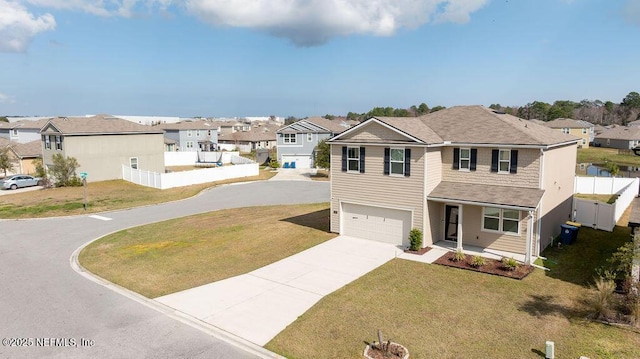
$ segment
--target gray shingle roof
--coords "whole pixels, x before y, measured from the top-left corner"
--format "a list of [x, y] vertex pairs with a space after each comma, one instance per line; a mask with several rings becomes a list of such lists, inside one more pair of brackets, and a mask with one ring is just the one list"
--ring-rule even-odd
[[212, 121], [198, 120], [194, 120], [192, 121], [183, 121], [175, 123], [165, 123], [157, 125], [158, 128], [165, 130], [217, 130], [220, 125]]
[[459, 201], [475, 203], [479, 205], [491, 205], [517, 207], [534, 210], [537, 207], [544, 193], [544, 190], [533, 188], [514, 187], [504, 186], [451, 182], [444, 181], [439, 183], [436, 187], [426, 198], [430, 200], [449, 201]]
[[[93, 135], [116, 134], [162, 134], [165, 132], [160, 128], [142, 125], [108, 115], [98, 115], [91, 117], [58, 117], [49, 120], [45, 126], [53, 125], [61, 133], [65, 135]], [[54, 133], [55, 131], [48, 130], [44, 133]]]
[[22, 129], [28, 129], [39, 130], [49, 121], [48, 117], [43, 119], [35, 120], [22, 120], [14, 122], [0, 122], [0, 129], [15, 129], [13, 128]]
[[594, 126], [586, 121], [582, 121], [566, 118], [559, 118], [545, 123], [544, 125], [548, 127], [556, 129], [561, 128], [589, 128]]
[[329, 132], [335, 134], [342, 133], [356, 123], [353, 121], [335, 120], [331, 120], [321, 117], [311, 117], [309, 118], [303, 119], [286, 126], [284, 126], [277, 131], [280, 133], [308, 133]]
[[443, 139], [426, 124], [421, 117], [374, 117], [378, 120], [406, 134], [416, 138], [428, 144], [442, 143]]
[[595, 136], [595, 138], [602, 139], [608, 139], [631, 140], [640, 140], [640, 127], [627, 127], [619, 126], [604, 131], [601, 133]]
[[13, 146], [13, 150], [18, 156], [22, 158], [29, 157], [42, 157], [42, 145], [41, 140], [36, 140], [26, 143], [20, 143]]

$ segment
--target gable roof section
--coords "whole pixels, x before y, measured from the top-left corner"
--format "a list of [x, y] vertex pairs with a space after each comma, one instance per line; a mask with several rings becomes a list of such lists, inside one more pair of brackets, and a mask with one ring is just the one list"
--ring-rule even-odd
[[231, 141], [254, 142], [263, 141], [276, 141], [276, 126], [266, 125], [265, 126], [253, 127], [248, 131], [241, 131], [229, 134], [220, 134], [218, 137], [218, 142]]
[[346, 142], [353, 140], [358, 142], [381, 143], [408, 143], [431, 144], [442, 143], [443, 141], [436, 133], [422, 122], [419, 118], [413, 117], [373, 117], [369, 119], [333, 138], [330, 142], [337, 142], [341, 141]]
[[420, 117], [425, 124], [446, 141], [457, 143], [505, 145], [522, 145], [541, 146], [568, 143], [577, 141], [577, 137], [572, 136], [526, 120], [490, 109], [483, 106], [456, 106], [428, 114]]
[[595, 138], [602, 139], [630, 140], [640, 140], [640, 127], [627, 127], [619, 126], [607, 130], [595, 136]]
[[563, 128], [589, 128], [594, 126], [586, 121], [582, 121], [566, 118], [559, 118], [545, 123], [544, 125], [548, 127], [556, 129]]
[[12, 147], [13, 152], [15, 153], [17, 157], [22, 158], [32, 158], [36, 157], [41, 158], [42, 156], [42, 145], [41, 140], [36, 140], [26, 143], [19, 143]]
[[276, 132], [281, 133], [329, 133], [336, 134], [341, 133], [348, 129], [351, 125], [349, 121], [335, 120], [331, 120], [320, 117], [312, 117], [300, 120], [281, 128]]
[[98, 115], [91, 117], [59, 117], [50, 119], [40, 132], [45, 133], [57, 133], [65, 135], [108, 135], [131, 134], [164, 134], [163, 130], [158, 128], [142, 125], [118, 118], [107, 115]]

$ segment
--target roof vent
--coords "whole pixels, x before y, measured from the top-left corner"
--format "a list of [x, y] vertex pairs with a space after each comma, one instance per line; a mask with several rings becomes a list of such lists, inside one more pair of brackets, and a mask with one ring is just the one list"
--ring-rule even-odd
[[494, 111], [496, 110], [492, 111], [496, 114], [502, 115], [506, 114], [506, 112], [500, 111]]

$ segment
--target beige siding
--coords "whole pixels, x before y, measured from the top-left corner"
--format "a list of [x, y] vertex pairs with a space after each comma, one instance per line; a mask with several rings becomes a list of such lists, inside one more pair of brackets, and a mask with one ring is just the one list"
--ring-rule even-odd
[[539, 216], [542, 224], [540, 232], [540, 247], [541, 251], [551, 242], [551, 238], [560, 234], [560, 225], [570, 219], [574, 186], [575, 170], [577, 151], [577, 145], [571, 145], [552, 149], [544, 152], [542, 177], [543, 179], [542, 187], [545, 191], [541, 203]]
[[[585, 144], [583, 146], [582, 142], [579, 142], [579, 146], [583, 148], [589, 148], [590, 132], [590, 128], [586, 128], [586, 132], [584, 135], [582, 132], [582, 128], [570, 128], [569, 130], [569, 134], [584, 140]], [[564, 133], [563, 128], [556, 128], [557, 131]]]
[[539, 188], [539, 183], [540, 151], [537, 149], [518, 149], [518, 166], [517, 173], [513, 174], [509, 173], [499, 173], [491, 172], [492, 148], [478, 148], [477, 161], [477, 167], [476, 171], [462, 170], [453, 170], [453, 147], [446, 147], [442, 149], [442, 180], [445, 181], [484, 184], [499, 184], [505, 186], [509, 186], [533, 188]]
[[[122, 165], [129, 166], [131, 157], [138, 157], [138, 169], [156, 172], [164, 173], [164, 139], [162, 134], [137, 134], [135, 135], [111, 135], [89, 136], [73, 136], [65, 137], [63, 141], [63, 151], [49, 150], [44, 150], [44, 159], [46, 164], [51, 164], [51, 156], [55, 153], [60, 153], [68, 157], [75, 157], [80, 165], [77, 172], [88, 172], [88, 181], [98, 181], [118, 179], [122, 179]], [[54, 149], [56, 144], [51, 144]]]
[[[441, 225], [441, 216], [442, 208], [439, 204], [432, 202], [427, 202], [425, 197], [425, 206], [423, 233], [424, 237], [423, 246], [431, 245], [440, 239], [440, 234], [442, 230]], [[440, 148], [426, 148], [426, 169], [425, 194], [429, 194], [442, 180], [442, 168], [441, 157], [442, 159]]]
[[355, 142], [369, 142], [392, 141], [403, 141], [407, 142], [408, 138], [384, 126], [377, 123], [372, 122], [360, 129], [353, 132], [349, 134], [349, 139]]
[[463, 246], [470, 245], [515, 253], [524, 254], [526, 250], [527, 219], [528, 213], [520, 211], [520, 235], [509, 235], [482, 230], [483, 207], [479, 206], [462, 205], [463, 238], [462, 242]]
[[340, 201], [366, 205], [395, 208], [413, 211], [412, 227], [423, 229], [423, 212], [422, 208], [425, 196], [424, 189], [424, 149], [417, 147], [411, 148], [411, 177], [383, 175], [384, 157], [384, 147], [378, 146], [365, 146], [365, 173], [359, 173], [341, 172], [341, 165], [342, 145], [332, 144], [331, 149], [331, 231], [340, 233]]

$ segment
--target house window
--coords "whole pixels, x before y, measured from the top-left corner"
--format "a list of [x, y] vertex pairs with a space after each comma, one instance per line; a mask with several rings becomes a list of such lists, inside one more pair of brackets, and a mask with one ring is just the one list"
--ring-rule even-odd
[[404, 149], [396, 149], [392, 148], [390, 151], [390, 174], [404, 175], [404, 170], [405, 156]]
[[200, 137], [200, 130], [196, 130], [196, 132], [195, 133], [196, 137]]
[[501, 173], [508, 173], [509, 171], [511, 160], [511, 151], [509, 150], [500, 150], [499, 153], [499, 163], [498, 172]]
[[187, 130], [187, 137], [192, 137], [192, 130]]
[[51, 149], [51, 145], [50, 136], [46, 135], [44, 135], [45, 149]]
[[55, 136], [56, 148], [56, 150], [62, 150], [62, 141], [61, 136]]
[[308, 133], [307, 136], [307, 142], [312, 142], [313, 138], [313, 134], [312, 133]]
[[296, 136], [295, 132], [294, 134], [285, 133], [284, 135], [283, 133], [283, 143], [288, 144], [295, 144], [296, 142]]
[[359, 166], [360, 158], [360, 149], [357, 147], [349, 147], [347, 150], [347, 169], [348, 171], [352, 171], [359, 172], [360, 168]]
[[212, 134], [212, 130], [208, 130], [208, 136], [211, 136]]
[[587, 134], [588, 132], [587, 133], [587, 128], [582, 128], [582, 134]]
[[491, 231], [509, 234], [519, 234], [520, 214], [519, 210], [502, 209], [491, 207], [483, 207], [483, 229], [487, 231]]
[[185, 144], [187, 149], [193, 149], [194, 147], [194, 142], [192, 141], [186, 141], [186, 143]]
[[467, 148], [461, 148], [460, 151], [459, 165], [459, 169], [466, 169], [466, 170], [470, 169], [471, 157], [471, 150]]
[[12, 129], [12, 133], [11, 131], [12, 137], [18, 137], [18, 129]]
[[131, 157], [130, 160], [130, 167], [133, 169], [138, 169], [138, 158], [136, 157]]
[[563, 128], [562, 131], [563, 133], [568, 134], [570, 133], [570, 129], [568, 128]]
[[586, 145], [586, 139], [582, 139], [582, 145]]

